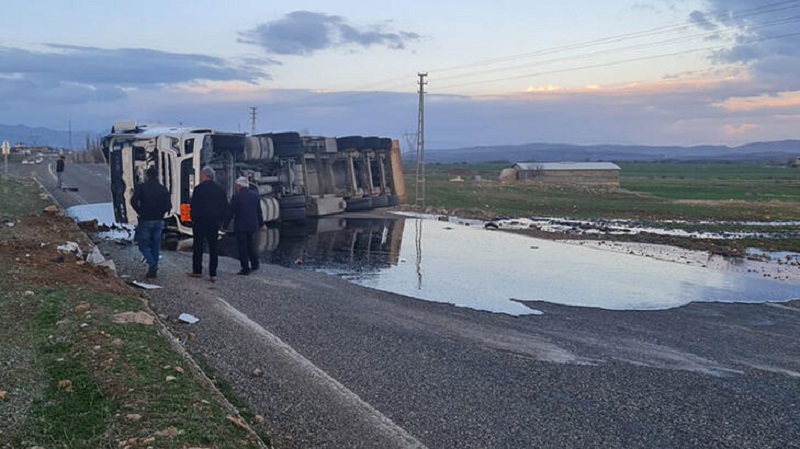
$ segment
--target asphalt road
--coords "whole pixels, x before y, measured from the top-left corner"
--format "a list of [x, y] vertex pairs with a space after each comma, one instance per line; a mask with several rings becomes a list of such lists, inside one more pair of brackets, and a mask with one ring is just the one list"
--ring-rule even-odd
[[[222, 376], [268, 420], [279, 447], [372, 448], [413, 447], [452, 448], [800, 448], [800, 304], [741, 304], [699, 303], [664, 311], [614, 311], [532, 303], [545, 314], [516, 317], [453, 307], [359, 287], [329, 275], [268, 265], [248, 277], [236, 276], [238, 262], [222, 259], [217, 283], [187, 277], [191, 254], [167, 251], [163, 255], [157, 283], [164, 288], [148, 291], [152, 306], [188, 349]], [[119, 273], [141, 279], [146, 270], [135, 247], [106, 242], [100, 248], [116, 262]], [[89, 200], [83, 186], [59, 200], [64, 206]], [[180, 312], [193, 314], [201, 320], [193, 325], [176, 322]], [[100, 190], [105, 180], [84, 176]], [[264, 371], [262, 376], [252, 375], [256, 368]]]

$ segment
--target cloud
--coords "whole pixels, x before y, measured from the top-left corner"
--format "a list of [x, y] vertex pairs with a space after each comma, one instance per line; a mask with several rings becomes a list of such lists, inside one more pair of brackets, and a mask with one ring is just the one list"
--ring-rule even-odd
[[256, 65], [254, 60], [237, 66], [224, 59], [205, 55], [174, 53], [155, 50], [130, 48], [114, 49], [47, 44], [47, 51], [34, 51], [18, 48], [0, 47], [0, 60], [4, 61], [0, 68], [0, 76], [11, 77], [21, 77], [39, 83], [74, 83], [92, 85], [107, 85], [123, 87], [134, 87], [208, 80], [220, 81], [241, 80], [253, 82], [269, 76], [262, 67], [270, 62], [260, 59]]
[[368, 48], [374, 46], [381, 46], [391, 49], [404, 49], [407, 43], [420, 40], [421, 36], [416, 33], [404, 31], [390, 31], [388, 24], [374, 25], [360, 28], [348, 23], [346, 19], [340, 16], [308, 11], [296, 11], [287, 14], [281, 19], [261, 24], [250, 30], [240, 33], [239, 42], [259, 46], [269, 54], [307, 56], [321, 50], [353, 46]]
[[712, 31], [718, 29], [718, 25], [709, 20], [705, 13], [696, 10], [691, 13], [689, 17], [689, 21], [693, 24], [697, 26], [702, 29]]
[[707, 0], [707, 10], [693, 12], [688, 19], [694, 24], [706, 30], [716, 26], [720, 31], [733, 31], [735, 35], [728, 48], [712, 53], [711, 60], [718, 64], [738, 64], [747, 66], [751, 73], [762, 89], [761, 93], [774, 93], [790, 90], [800, 90], [800, 77], [796, 76], [800, 69], [800, 2], [781, 2], [765, 4], [764, 0]]
[[724, 133], [731, 136], [740, 136], [745, 135], [749, 133], [754, 130], [758, 129], [758, 125], [752, 124], [746, 124], [734, 125], [728, 124], [723, 126]]

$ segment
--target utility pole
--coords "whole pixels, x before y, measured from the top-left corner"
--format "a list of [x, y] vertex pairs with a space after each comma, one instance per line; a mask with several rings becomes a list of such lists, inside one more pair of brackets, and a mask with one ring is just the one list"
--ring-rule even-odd
[[72, 151], [73, 144], [72, 139], [72, 133], [71, 120], [68, 121], [69, 137], [69, 150]]
[[254, 135], [256, 131], [256, 127], [257, 107], [252, 106], [254, 107], [250, 107], [251, 127], [251, 135]]
[[418, 120], [417, 143], [416, 165], [415, 204], [425, 207], [425, 196], [426, 192], [425, 181], [424, 139], [424, 102], [425, 86], [428, 82], [424, 79], [429, 75], [426, 73], [418, 73], [419, 79], [419, 107]]
[[417, 136], [416, 133], [405, 132], [403, 135], [405, 142], [405, 150], [403, 153], [403, 160], [405, 161], [407, 157], [410, 161], [411, 156], [415, 154]]

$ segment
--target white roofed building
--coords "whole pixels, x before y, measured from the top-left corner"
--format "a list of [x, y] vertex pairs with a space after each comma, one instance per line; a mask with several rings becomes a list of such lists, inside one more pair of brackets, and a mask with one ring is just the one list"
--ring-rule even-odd
[[617, 164], [606, 162], [521, 162], [515, 164], [512, 168], [516, 173], [516, 181], [521, 182], [528, 182], [558, 184], [606, 185], [619, 187], [619, 173], [621, 169]]

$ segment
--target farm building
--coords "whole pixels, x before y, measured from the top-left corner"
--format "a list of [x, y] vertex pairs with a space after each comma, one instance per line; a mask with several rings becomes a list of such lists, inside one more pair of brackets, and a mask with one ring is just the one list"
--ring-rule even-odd
[[614, 163], [606, 162], [590, 162], [586, 163], [568, 162], [541, 163], [537, 162], [522, 162], [515, 164], [512, 168], [503, 170], [500, 176], [500, 180], [506, 182], [513, 181], [558, 184], [582, 184], [619, 186], [619, 175], [620, 167]]

